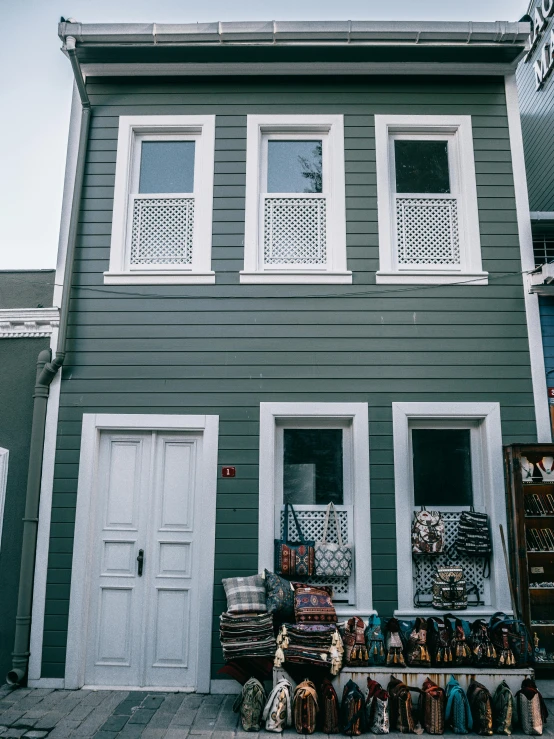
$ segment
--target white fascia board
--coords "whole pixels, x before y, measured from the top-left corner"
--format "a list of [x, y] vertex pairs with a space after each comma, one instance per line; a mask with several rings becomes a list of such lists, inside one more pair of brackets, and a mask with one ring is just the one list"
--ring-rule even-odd
[[435, 285], [488, 285], [488, 272], [472, 273], [466, 273], [414, 272], [407, 273], [397, 272], [388, 272], [378, 271], [376, 274], [376, 284]]
[[286, 271], [280, 272], [256, 272], [240, 271], [240, 284], [352, 284], [352, 272], [348, 271], [344, 272], [327, 272], [315, 273]]
[[52, 336], [54, 329], [58, 327], [59, 323], [59, 309], [55, 307], [48, 308], [0, 309], [0, 338], [30, 338]]
[[554, 221], [554, 211], [531, 211], [530, 214], [531, 221]]

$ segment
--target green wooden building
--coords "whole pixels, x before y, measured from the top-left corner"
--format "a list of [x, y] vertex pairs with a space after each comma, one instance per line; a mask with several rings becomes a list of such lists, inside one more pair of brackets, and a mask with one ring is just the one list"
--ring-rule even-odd
[[67, 302], [61, 317], [63, 367], [52, 384], [46, 427], [30, 640], [29, 684], [37, 686], [142, 686], [225, 692], [217, 617], [226, 608], [221, 578], [273, 569], [273, 539], [281, 533], [284, 498], [294, 502], [305, 536], [320, 538], [327, 502], [336, 502], [342, 532], [355, 546], [354, 573], [334, 585], [338, 614], [421, 614], [414, 604], [415, 591], [428, 592], [432, 570], [412, 568], [410, 529], [414, 506], [442, 507], [450, 540], [461, 510], [472, 504], [489, 514], [494, 546], [490, 579], [473, 562], [462, 558], [467, 573], [478, 585], [481, 603], [468, 606], [467, 617], [511, 609], [497, 526], [505, 521], [502, 443], [544, 440], [549, 432], [543, 358], [522, 275], [532, 250], [515, 72], [530, 30], [527, 23], [399, 23], [349, 22], [96, 25], [62, 21], [58, 32], [75, 73], [59, 271]]

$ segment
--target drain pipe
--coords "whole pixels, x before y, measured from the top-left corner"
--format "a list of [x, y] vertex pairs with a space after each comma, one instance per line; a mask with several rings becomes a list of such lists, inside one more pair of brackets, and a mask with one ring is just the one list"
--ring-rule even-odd
[[61, 300], [59, 328], [56, 353], [53, 360], [49, 349], [40, 352], [37, 362], [36, 382], [33, 397], [33, 411], [26, 493], [25, 514], [23, 520], [23, 536], [14, 645], [12, 656], [12, 668], [6, 676], [7, 684], [14, 686], [20, 685], [25, 679], [28, 667], [34, 575], [40, 494], [47, 407], [51, 383], [62, 366], [65, 358], [69, 305], [77, 231], [91, 112], [91, 107], [81, 69], [76, 55], [75, 38], [67, 37], [65, 47], [73, 68], [76, 86], [81, 100], [82, 110], [76, 164], [74, 189], [71, 207], [63, 288]]

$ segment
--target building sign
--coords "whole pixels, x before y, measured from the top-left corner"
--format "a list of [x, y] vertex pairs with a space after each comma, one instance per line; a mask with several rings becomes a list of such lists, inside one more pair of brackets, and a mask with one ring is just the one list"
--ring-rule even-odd
[[529, 40], [531, 48], [525, 61], [529, 61], [531, 56], [537, 47], [541, 47], [538, 56], [533, 66], [537, 90], [541, 89], [544, 83], [554, 67], [554, 28], [550, 21], [554, 15], [554, 0], [538, 0], [537, 4], [534, 9], [531, 22], [532, 28]]

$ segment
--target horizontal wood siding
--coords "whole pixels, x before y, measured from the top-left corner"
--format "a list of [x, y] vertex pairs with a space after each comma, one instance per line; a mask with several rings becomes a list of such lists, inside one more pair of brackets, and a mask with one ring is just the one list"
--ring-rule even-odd
[[[42, 674], [46, 677], [63, 677], [82, 413], [86, 412], [141, 413], [211, 413], [220, 415], [219, 464], [237, 466], [237, 478], [218, 480], [213, 677], [223, 662], [217, 636], [217, 617], [225, 605], [220, 578], [257, 571], [258, 446], [259, 404], [263, 401], [360, 401], [369, 403], [374, 603], [381, 614], [390, 614], [396, 605], [397, 592], [391, 402], [396, 401], [500, 401], [505, 443], [536, 439], [510, 153], [502, 79], [303, 78], [90, 80], [88, 87], [93, 107], [69, 326], [69, 352], [63, 374], [53, 505]], [[374, 113], [472, 114], [484, 268], [491, 273], [490, 286], [375, 286], [378, 254]], [[239, 271], [243, 266], [246, 114], [259, 113], [345, 113], [348, 266], [354, 273], [354, 285], [239, 285]], [[176, 114], [217, 113], [213, 231], [214, 286], [104, 286], [102, 272], [108, 269], [118, 114]]]

